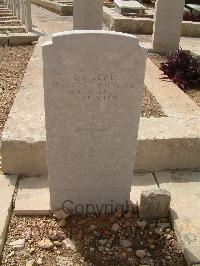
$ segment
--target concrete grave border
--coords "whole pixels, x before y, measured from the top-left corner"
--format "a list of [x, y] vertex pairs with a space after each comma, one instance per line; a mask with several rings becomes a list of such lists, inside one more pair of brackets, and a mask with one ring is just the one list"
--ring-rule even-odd
[[[134, 18], [126, 17], [120, 14], [109, 8], [104, 6], [103, 11], [103, 16], [104, 22], [109, 29], [111, 30], [135, 34], [152, 34], [153, 32], [153, 26], [154, 20], [150, 18]], [[182, 36], [193, 37], [200, 37], [200, 22], [183, 21], [182, 24]]]
[[43, 0], [31, 0], [32, 4], [34, 4], [38, 6], [46, 9], [62, 16], [72, 16], [73, 14], [73, 3], [70, 3], [70, 2], [67, 4], [60, 3], [61, 1]]
[[[135, 170], [144, 171], [154, 171], [183, 169], [200, 170], [200, 107], [196, 104], [174, 84], [170, 81], [160, 81], [161, 72], [150, 60], [147, 60], [147, 65], [145, 83], [147, 87], [161, 105], [164, 111], [168, 117], [156, 118], [141, 118], [140, 122]], [[2, 137], [2, 144], [1, 151], [3, 172], [11, 174], [17, 174], [29, 176], [38, 176], [47, 175], [46, 150], [46, 137], [44, 121], [43, 90], [43, 71], [41, 51], [41, 47], [37, 45], [30, 60], [20, 89], [15, 100], [4, 129]], [[167, 90], [163, 89], [167, 86]]]

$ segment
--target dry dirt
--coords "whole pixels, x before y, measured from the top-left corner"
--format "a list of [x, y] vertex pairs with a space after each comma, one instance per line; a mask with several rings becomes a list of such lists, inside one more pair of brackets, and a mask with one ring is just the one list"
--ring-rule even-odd
[[11, 108], [15, 97], [20, 87], [21, 82], [23, 78], [29, 60], [33, 52], [34, 46], [19, 46], [15, 47], [0, 47], [0, 137], [2, 132], [5, 122], [6, 121]]
[[[52, 217], [29, 217], [12, 215], [11, 221], [9, 226], [2, 262], [2, 266], [17, 265], [27, 266], [42, 265], [51, 266], [56, 265], [60, 266], [79, 265], [92, 265], [96, 266], [105, 265], [109, 266], [130, 265], [137, 266], [141, 265], [160, 266], [185, 266], [187, 265], [173, 231], [169, 223], [168, 219], [162, 219], [157, 221], [153, 221], [145, 226], [145, 221], [140, 222], [138, 218], [138, 210], [133, 213], [129, 211], [128, 215], [122, 212], [118, 212], [113, 215], [106, 215], [70, 216], [63, 220], [59, 221]], [[11, 242], [19, 239], [24, 243], [21, 247], [11, 246]]]

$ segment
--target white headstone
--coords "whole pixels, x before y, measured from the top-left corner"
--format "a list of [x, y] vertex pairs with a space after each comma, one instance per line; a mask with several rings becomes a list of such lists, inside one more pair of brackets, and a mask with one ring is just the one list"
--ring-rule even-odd
[[157, 0], [156, 4], [155, 13], [153, 32], [153, 49], [154, 51], [164, 53], [162, 52], [167, 52], [176, 50], [179, 46], [180, 39], [181, 33], [181, 28], [183, 17], [184, 8], [185, 0]]
[[73, 29], [76, 30], [100, 30], [102, 29], [103, 19], [103, 0], [74, 0], [73, 3]]
[[24, 0], [20, 0], [20, 19], [23, 25], [25, 22], [25, 9]]
[[16, 2], [16, 15], [19, 20], [20, 17], [20, 0], [15, 0]]
[[32, 30], [32, 24], [31, 9], [31, 0], [24, 0], [24, 9], [25, 25], [25, 31], [27, 32], [31, 32]]
[[138, 39], [131, 35], [107, 31], [76, 31], [54, 34], [51, 43], [44, 44], [43, 51], [44, 81], [44, 93], [47, 141], [48, 169], [51, 206], [53, 211], [60, 209], [65, 201], [71, 201], [75, 212], [87, 212], [87, 204], [93, 204], [90, 208], [90, 212], [96, 212], [98, 208], [105, 212], [105, 204], [110, 204], [109, 211], [113, 211], [117, 204], [125, 205], [129, 199], [133, 172], [141, 104], [143, 94], [146, 50], [139, 45]]

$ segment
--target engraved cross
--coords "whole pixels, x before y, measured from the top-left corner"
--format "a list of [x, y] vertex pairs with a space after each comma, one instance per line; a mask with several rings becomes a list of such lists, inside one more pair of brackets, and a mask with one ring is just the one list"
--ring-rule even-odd
[[98, 132], [107, 132], [109, 131], [109, 127], [101, 128], [103, 127], [98, 127], [96, 124], [95, 120], [93, 119], [91, 119], [91, 122], [89, 127], [87, 128], [78, 127], [77, 130], [79, 132], [89, 132], [90, 134], [90, 141], [89, 154], [89, 158], [94, 158], [95, 156], [95, 151], [94, 153], [95, 149], [96, 135]]

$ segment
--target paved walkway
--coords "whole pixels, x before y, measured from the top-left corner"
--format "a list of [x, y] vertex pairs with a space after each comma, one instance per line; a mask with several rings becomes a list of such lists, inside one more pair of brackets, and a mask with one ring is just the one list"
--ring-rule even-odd
[[[181, 36], [180, 47], [185, 50], [189, 50], [194, 53], [200, 56], [200, 38], [182, 37]], [[151, 40], [152, 36], [150, 35], [136, 35], [143, 44], [145, 47], [150, 48], [152, 47]]]

